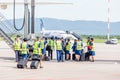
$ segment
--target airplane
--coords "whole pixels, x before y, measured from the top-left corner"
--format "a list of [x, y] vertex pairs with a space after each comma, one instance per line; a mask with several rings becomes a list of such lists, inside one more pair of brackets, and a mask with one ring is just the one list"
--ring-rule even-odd
[[40, 23], [41, 29], [40, 34], [45, 37], [50, 37], [48, 38], [53, 37], [64, 38], [65, 39], [69, 38], [73, 40], [76, 39], [80, 38], [81, 39], [79, 34], [77, 34], [71, 31], [57, 30], [46, 30], [42, 19], [40, 19]]

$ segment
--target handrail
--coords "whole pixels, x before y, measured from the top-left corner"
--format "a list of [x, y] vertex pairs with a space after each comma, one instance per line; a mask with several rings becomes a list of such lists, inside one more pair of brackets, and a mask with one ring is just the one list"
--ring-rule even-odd
[[12, 46], [14, 42], [13, 41], [4, 31], [0, 28], [0, 32], [3, 37], [8, 41], [9, 41], [9, 42]]

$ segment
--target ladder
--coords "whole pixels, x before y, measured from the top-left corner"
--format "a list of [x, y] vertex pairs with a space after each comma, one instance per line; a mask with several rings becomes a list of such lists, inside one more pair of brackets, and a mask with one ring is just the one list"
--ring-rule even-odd
[[[0, 37], [2, 37], [7, 44], [12, 48], [14, 42], [12, 42], [14, 41], [10, 38], [18, 32], [18, 31], [14, 29], [14, 27], [8, 19], [7, 21], [7, 19], [1, 12], [0, 15]], [[8, 36], [8, 34], [9, 34], [9, 35]]]

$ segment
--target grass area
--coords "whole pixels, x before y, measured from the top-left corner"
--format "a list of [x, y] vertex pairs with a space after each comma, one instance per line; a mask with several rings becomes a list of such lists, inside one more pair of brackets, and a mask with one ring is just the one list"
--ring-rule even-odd
[[[94, 42], [97, 43], [103, 43], [107, 40], [105, 39], [94, 39]], [[83, 38], [83, 42], [87, 42], [87, 39]], [[120, 40], [118, 40], [118, 43], [120, 43]]]
[[[107, 40], [105, 39], [94, 39], [94, 42], [97, 43], [103, 43]], [[87, 42], [87, 39], [83, 39], [83, 42]]]
[[[107, 36], [91, 36], [94, 38], [94, 42], [97, 43], [103, 43], [107, 40], [106, 37]], [[81, 38], [82, 38], [84, 43], [88, 42], [87, 41], [87, 39], [88, 35], [82, 35]], [[115, 37], [118, 39], [118, 43], [120, 43], [120, 36]], [[16, 36], [12, 36], [11, 38], [14, 42], [14, 40]], [[3, 39], [4, 38], [0, 37], [0, 41], [3, 41]], [[112, 37], [110, 37], [110, 39], [114, 38], [114, 36]], [[21, 36], [22, 36], [22, 35], [21, 34]]]

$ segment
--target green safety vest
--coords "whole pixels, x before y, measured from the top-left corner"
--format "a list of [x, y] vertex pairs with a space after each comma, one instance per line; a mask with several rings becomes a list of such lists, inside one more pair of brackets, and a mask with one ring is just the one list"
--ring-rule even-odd
[[39, 52], [38, 47], [39, 41], [36, 41], [34, 44], [33, 49], [34, 47], [33, 54], [38, 54]]
[[66, 44], [66, 50], [70, 51], [71, 43], [69, 41], [67, 46]]
[[62, 45], [61, 41], [56, 41], [56, 50], [62, 50]]
[[81, 50], [82, 49], [81, 42], [82, 41], [78, 41], [77, 44], [76, 50], [77, 48], [77, 50]]
[[54, 45], [54, 41], [53, 40], [49, 40], [49, 45], [53, 51]]
[[44, 49], [44, 40], [40, 40], [40, 48], [43, 49]]
[[27, 43], [25, 42], [24, 41], [21, 45], [22, 54], [27, 54]]
[[91, 51], [94, 51], [94, 43], [92, 41], [92, 47]]
[[90, 46], [90, 42], [87, 42], [87, 46]]
[[20, 50], [20, 43], [16, 41], [15, 40], [14, 46], [14, 50]]

